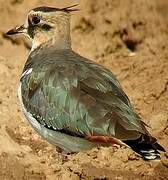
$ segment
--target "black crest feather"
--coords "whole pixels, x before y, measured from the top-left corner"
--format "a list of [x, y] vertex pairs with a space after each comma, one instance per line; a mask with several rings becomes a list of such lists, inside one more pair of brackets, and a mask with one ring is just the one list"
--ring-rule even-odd
[[75, 7], [79, 5], [80, 4], [74, 4], [76, 5], [72, 5], [61, 9], [62, 11], [71, 12], [75, 11], [79, 11], [79, 9], [77, 8], [73, 8]]
[[43, 6], [34, 8], [33, 11], [37, 12], [38, 11], [45, 12], [43, 13], [47, 12], [45, 13], [49, 12], [62, 11], [70, 13], [71, 12], [75, 11], [79, 11], [80, 10], [74, 7], [78, 6], [78, 4], [74, 4], [76, 5], [72, 5], [64, 8], [58, 8]]

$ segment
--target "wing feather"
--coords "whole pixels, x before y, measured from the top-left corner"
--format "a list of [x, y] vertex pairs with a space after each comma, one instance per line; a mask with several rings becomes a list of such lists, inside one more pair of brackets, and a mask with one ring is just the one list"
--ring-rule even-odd
[[[123, 91], [119, 83], [110, 71], [99, 65], [85, 59], [76, 54], [70, 54], [68, 61], [65, 54], [65, 58], [63, 58], [60, 66], [60, 61], [52, 61], [44, 66], [38, 66], [34, 67], [32, 73], [27, 76], [22, 78], [25, 80], [22, 87], [23, 102], [29, 112], [43, 125], [49, 128], [52, 128], [56, 130], [64, 130], [73, 134], [85, 136], [98, 135], [113, 136], [122, 139], [130, 139], [137, 138], [140, 133], [146, 133], [143, 125], [139, 117], [135, 112], [128, 98]], [[64, 57], [62, 54], [61, 57]]]

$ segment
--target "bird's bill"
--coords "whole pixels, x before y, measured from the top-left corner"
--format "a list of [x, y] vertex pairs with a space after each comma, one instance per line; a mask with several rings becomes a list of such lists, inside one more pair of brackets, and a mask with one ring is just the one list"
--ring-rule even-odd
[[27, 28], [23, 25], [21, 25], [21, 26], [13, 28], [14, 29], [9, 30], [6, 34], [7, 35], [14, 35], [20, 33], [25, 33]]

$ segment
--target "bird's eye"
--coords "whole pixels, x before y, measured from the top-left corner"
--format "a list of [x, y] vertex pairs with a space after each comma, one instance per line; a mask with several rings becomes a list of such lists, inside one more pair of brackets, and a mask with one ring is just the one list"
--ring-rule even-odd
[[38, 16], [33, 16], [32, 19], [32, 24], [36, 25], [40, 23], [41, 18]]

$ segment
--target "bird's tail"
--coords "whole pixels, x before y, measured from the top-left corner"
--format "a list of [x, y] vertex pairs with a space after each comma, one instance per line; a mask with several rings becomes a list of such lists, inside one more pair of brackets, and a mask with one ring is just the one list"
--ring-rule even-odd
[[128, 140], [123, 142], [125, 143], [129, 146], [136, 152], [142, 156], [144, 160], [151, 160], [160, 159], [160, 151], [166, 152], [165, 151], [165, 150], [161, 145], [157, 143], [156, 139], [150, 136], [146, 135], [141, 135], [141, 137], [135, 140]]

